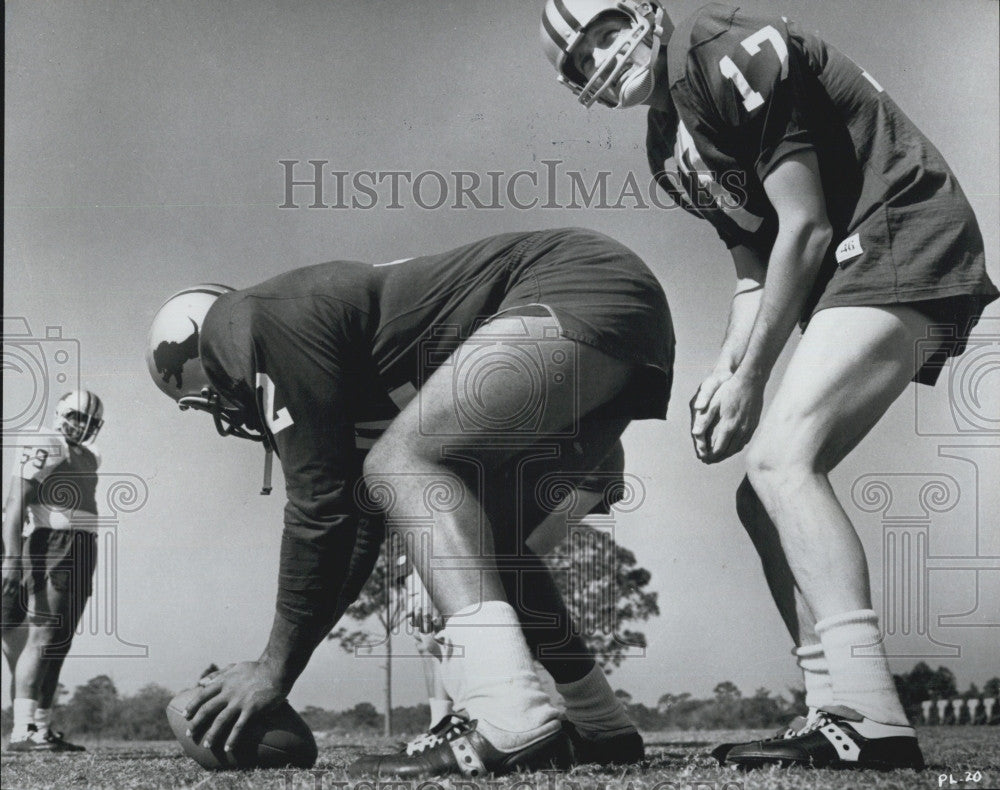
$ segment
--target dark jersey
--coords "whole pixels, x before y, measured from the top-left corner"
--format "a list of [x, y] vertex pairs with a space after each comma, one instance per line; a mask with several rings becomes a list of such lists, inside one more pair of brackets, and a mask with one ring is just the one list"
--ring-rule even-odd
[[662, 187], [684, 208], [711, 222], [727, 246], [747, 245], [766, 261], [777, 234], [777, 218], [762, 186], [764, 179], [784, 158], [807, 149], [816, 152], [834, 239], [820, 287], [840, 265], [864, 272], [882, 266], [881, 272], [845, 286], [839, 303], [889, 303], [975, 292], [996, 293], [984, 271], [981, 236], [965, 197], [941, 155], [866, 71], [815, 35], [803, 32], [783, 17], [753, 17], [727, 6], [711, 3], [677, 26], [667, 46], [669, 88], [676, 114], [652, 108], [648, 116], [647, 149], [649, 164]]
[[[562, 230], [498, 235], [445, 253], [374, 265], [341, 260], [291, 271], [251, 288], [221, 296], [206, 316], [200, 338], [200, 357], [214, 386], [224, 397], [254, 411], [281, 460], [287, 491], [278, 608], [290, 620], [322, 626], [334, 616], [333, 603], [339, 594], [341, 607], [357, 594], [377, 555], [378, 518], [363, 516], [361, 478], [363, 453], [427, 377], [490, 316], [516, 305], [552, 303], [568, 337], [589, 336], [600, 347], [620, 348], [622, 358], [646, 363], [661, 374], [662, 385], [649, 389], [653, 415], [665, 408], [673, 343], [663, 291], [636, 255], [610, 238], [585, 231]], [[362, 517], [360, 538], [370, 550], [352, 553]], [[606, 287], [593, 296], [595, 277]], [[644, 416], [641, 408], [628, 416]]]

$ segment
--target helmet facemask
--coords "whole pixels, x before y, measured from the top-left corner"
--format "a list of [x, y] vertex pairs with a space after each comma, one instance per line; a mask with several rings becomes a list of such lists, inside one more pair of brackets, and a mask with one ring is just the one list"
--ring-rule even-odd
[[193, 409], [207, 412], [212, 415], [215, 427], [220, 436], [233, 436], [257, 442], [266, 442], [266, 437], [246, 410], [229, 402], [212, 389], [207, 387], [202, 389], [199, 395], [186, 395], [179, 398], [178, 403], [181, 410]]
[[56, 407], [56, 430], [63, 435], [68, 443], [76, 445], [94, 441], [103, 424], [103, 405], [99, 397], [90, 391], [82, 390], [68, 393], [61, 398]]
[[[625, 108], [639, 105], [647, 99], [653, 90], [653, 60], [659, 48], [662, 29], [659, 25], [660, 10], [653, 21], [646, 17], [633, 19], [630, 27], [623, 28], [618, 35], [613, 49], [602, 63], [596, 64], [593, 75], [581, 88], [573, 88], [581, 104], [589, 108], [596, 102], [615, 108]], [[626, 75], [620, 87], [617, 104], [605, 95], [617, 85], [622, 75]], [[648, 54], [644, 63], [636, 61], [637, 50], [648, 41]]]
[[[583, 105], [589, 108], [597, 102], [612, 108], [633, 107], [646, 101], [654, 89], [654, 65], [660, 49], [666, 17], [658, 3], [630, 0], [550, 0], [543, 15], [542, 42], [547, 55], [559, 72], [559, 81], [571, 89]], [[601, 62], [596, 63], [592, 74], [588, 77], [580, 72], [574, 62], [573, 54], [593, 31], [594, 25], [613, 16], [622, 20], [622, 25], [612, 46], [601, 52]]]

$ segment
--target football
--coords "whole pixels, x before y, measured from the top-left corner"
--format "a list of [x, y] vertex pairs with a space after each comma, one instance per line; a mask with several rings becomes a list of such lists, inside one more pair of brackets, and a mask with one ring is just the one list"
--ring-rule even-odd
[[258, 717], [249, 723], [233, 753], [226, 753], [221, 746], [209, 749], [194, 741], [187, 733], [189, 723], [183, 712], [188, 702], [197, 689], [193, 688], [181, 692], [171, 700], [165, 711], [172, 731], [186, 754], [204, 768], [211, 770], [296, 767], [311, 768], [317, 759], [317, 744], [308, 726], [286, 700], [274, 711]]

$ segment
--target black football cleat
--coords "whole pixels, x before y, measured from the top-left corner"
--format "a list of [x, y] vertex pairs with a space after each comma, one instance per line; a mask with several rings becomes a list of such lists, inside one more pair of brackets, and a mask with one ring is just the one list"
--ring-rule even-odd
[[468, 717], [457, 713], [450, 713], [441, 719], [427, 731], [406, 742], [398, 743], [398, 751], [402, 753], [413, 754], [447, 741], [451, 734], [458, 731], [468, 723]]
[[845, 708], [838, 708], [836, 712], [821, 709], [817, 718], [801, 733], [791, 738], [767, 740], [734, 746], [726, 756], [726, 764], [746, 769], [770, 765], [824, 768], [893, 769], [922, 769], [925, 765], [914, 730], [907, 725], [886, 725], [865, 718], [853, 711]]
[[374, 755], [363, 757], [348, 766], [347, 773], [353, 778], [378, 777], [397, 777], [403, 779], [415, 779], [451, 775], [461, 775], [475, 779], [491, 774], [499, 776], [523, 769], [534, 771], [556, 768], [563, 769], [572, 766], [572, 750], [568, 737], [561, 729], [513, 752], [505, 752], [495, 748], [477, 729], [477, 720], [470, 721], [453, 715], [434, 728], [427, 738], [420, 738], [410, 742], [405, 749], [389, 755]]
[[[769, 740], [786, 739], [794, 737], [808, 724], [808, 718], [801, 716], [796, 716], [787, 726], [776, 731], [770, 738], [764, 739], [765, 741]], [[736, 746], [748, 745], [753, 742], [730, 742], [721, 744], [714, 748], [710, 754], [710, 756], [718, 761], [720, 765], [725, 765], [727, 754]]]
[[47, 753], [60, 752], [81, 752], [86, 751], [85, 747], [66, 741], [61, 733], [50, 729], [43, 733], [39, 732], [36, 726], [32, 724], [28, 726], [28, 734], [26, 738], [10, 741], [6, 750], [13, 752]]
[[639, 763], [645, 759], [643, 739], [635, 728], [631, 727], [613, 734], [599, 738], [586, 737], [570, 721], [563, 721], [562, 726], [571, 743], [574, 761], [575, 764], [595, 764], [604, 766], [632, 764]]
[[49, 729], [44, 736], [44, 740], [50, 747], [50, 751], [61, 752], [83, 752], [87, 750], [84, 746], [66, 741], [62, 733]]

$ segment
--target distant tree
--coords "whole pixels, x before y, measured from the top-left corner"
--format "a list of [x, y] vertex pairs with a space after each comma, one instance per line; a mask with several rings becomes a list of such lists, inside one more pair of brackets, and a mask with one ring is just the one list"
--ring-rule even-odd
[[768, 689], [762, 687], [757, 689], [752, 697], [740, 700], [739, 726], [749, 728], [761, 728], [771, 726], [774, 721], [782, 718], [785, 710], [784, 699], [772, 697]]
[[691, 697], [690, 693], [675, 694], [667, 692], [661, 695], [657, 703], [657, 710], [662, 715], [678, 704]]
[[619, 700], [625, 705], [627, 705], [632, 702], [633, 698], [631, 694], [623, 689], [618, 689], [614, 691], [614, 696]]
[[[385, 542], [373, 570], [358, 598], [345, 612], [341, 623], [345, 619], [353, 622], [357, 627], [351, 630], [342, 625], [331, 632], [327, 638], [336, 642], [345, 652], [352, 653], [367, 646], [381, 644], [386, 653], [384, 691], [384, 736], [390, 736], [393, 730], [392, 713], [392, 647], [390, 635], [405, 615], [403, 596], [394, 595], [391, 587], [395, 577], [395, 568], [389, 570], [386, 547], [390, 541]], [[390, 554], [395, 557], [400, 556], [400, 550], [395, 550]]]
[[986, 682], [984, 686], [984, 695], [986, 696], [995, 698], [1000, 697], [1000, 677], [993, 677]]
[[341, 714], [331, 711], [326, 710], [317, 706], [310, 705], [299, 712], [303, 719], [313, 732], [334, 730], [338, 728], [341, 718]]
[[403, 733], [417, 733], [425, 731], [430, 717], [430, 708], [428, 704], [419, 704], [414, 706], [404, 707], [398, 707], [393, 710], [393, 724], [395, 731]]
[[738, 687], [730, 681], [723, 681], [716, 685], [713, 691], [716, 700], [723, 703], [738, 701], [742, 696]]
[[635, 554], [615, 542], [609, 534], [596, 530], [573, 530], [572, 535], [544, 559], [554, 570], [553, 577], [576, 627], [606, 673], [621, 665], [631, 649], [647, 647], [646, 635], [642, 632], [624, 627], [630, 623], [645, 621], [659, 614], [657, 593], [647, 589], [652, 573], [638, 565]]
[[954, 674], [945, 667], [941, 666], [935, 671], [926, 662], [918, 662], [909, 672], [893, 676], [900, 700], [908, 716], [914, 721], [921, 716], [921, 703], [925, 700], [952, 699], [958, 695]]
[[932, 678], [929, 689], [932, 695], [938, 698], [954, 698], [957, 694], [956, 678], [949, 668], [940, 665]]
[[62, 712], [64, 725], [70, 732], [91, 734], [101, 736], [112, 722], [117, 720], [120, 707], [120, 701], [117, 690], [112, 680], [107, 675], [99, 675], [89, 680], [86, 684], [77, 687], [72, 697]]
[[118, 708], [118, 719], [114, 727], [117, 735], [125, 740], [168, 740], [173, 737], [164, 711], [174, 694], [170, 690], [155, 684], [149, 684], [138, 691], [135, 695], [124, 697], [120, 702]]
[[343, 714], [343, 722], [348, 728], [358, 730], [358, 729], [378, 730], [382, 725], [384, 717], [380, 714], [370, 702], [360, 702]]

